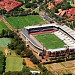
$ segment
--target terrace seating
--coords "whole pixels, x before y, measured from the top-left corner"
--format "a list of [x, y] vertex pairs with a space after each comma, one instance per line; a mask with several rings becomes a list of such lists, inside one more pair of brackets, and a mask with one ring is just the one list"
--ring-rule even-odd
[[71, 29], [65, 25], [61, 26], [60, 28], [67, 32], [67, 34], [68, 34], [73, 38], [75, 39], [75, 31]]
[[[73, 38], [67, 37], [69, 36], [63, 33], [63, 32], [59, 30], [59, 31], [54, 32], [55, 35], [59, 38], [65, 42], [65, 44], [67, 44], [69, 46], [74, 46], [75, 42], [71, 39]], [[64, 27], [63, 26], [63, 28], [64, 28]]]
[[33, 28], [27, 29], [29, 33], [41, 32], [53, 30], [58, 30], [56, 29], [52, 26], [47, 26], [49, 27], [43, 27]]

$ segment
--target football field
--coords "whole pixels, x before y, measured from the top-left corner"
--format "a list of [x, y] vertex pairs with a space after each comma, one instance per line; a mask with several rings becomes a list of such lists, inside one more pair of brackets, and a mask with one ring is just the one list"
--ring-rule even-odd
[[12, 17], [6, 18], [6, 19], [13, 28], [23, 28], [25, 26], [29, 26], [34, 25], [47, 23], [38, 15], [28, 15], [30, 16], [18, 17]]
[[0, 34], [3, 29], [6, 30], [10, 30], [8, 28], [2, 20], [0, 23]]
[[23, 58], [17, 57], [7, 57], [6, 62], [6, 68], [5, 72], [12, 71], [21, 71], [23, 67], [22, 62], [23, 62]]
[[39, 42], [43, 43], [44, 46], [48, 49], [50, 49], [61, 48], [66, 44], [58, 38], [58, 37], [53, 34], [38, 34], [40, 35], [35, 35], [35, 37]]

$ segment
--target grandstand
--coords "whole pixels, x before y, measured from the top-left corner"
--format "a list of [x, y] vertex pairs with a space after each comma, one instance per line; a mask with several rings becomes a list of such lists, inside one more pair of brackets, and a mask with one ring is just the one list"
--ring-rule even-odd
[[22, 35], [27, 39], [28, 39], [29, 42], [35, 47], [39, 49], [36, 53], [40, 54], [41, 52], [42, 50], [43, 52], [43, 45], [37, 40], [31, 37], [34, 37], [34, 35], [48, 33], [53, 33], [54, 34], [66, 44], [66, 47], [62, 48], [52, 49], [46, 49], [45, 47], [46, 52], [47, 50], [50, 56], [54, 56], [65, 55], [67, 53], [71, 54], [75, 53], [75, 31], [74, 31], [65, 25], [61, 26], [59, 26], [53, 23], [54, 24], [48, 24], [40, 26], [28, 26], [23, 28], [20, 32], [21, 36]]

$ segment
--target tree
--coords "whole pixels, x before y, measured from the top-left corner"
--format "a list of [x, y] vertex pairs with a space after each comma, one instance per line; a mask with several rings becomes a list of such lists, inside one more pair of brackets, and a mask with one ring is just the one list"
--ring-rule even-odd
[[20, 55], [22, 56], [20, 57], [26, 57], [25, 51], [22, 51]]
[[25, 60], [24, 58], [22, 63], [25, 67], [26, 64]]
[[18, 50], [15, 50], [16, 54], [20, 55], [21, 54], [21, 50], [20, 49], [16, 49]]
[[26, 56], [30, 58], [33, 54], [31, 50], [26, 50], [25, 53], [26, 51]]
[[5, 36], [4, 35], [6, 31], [6, 30], [3, 29], [1, 33], [1, 36]]
[[32, 3], [36, 3], [37, 1], [36, 0], [32, 0]]
[[28, 67], [24, 66], [23, 67], [22, 72], [29, 72], [30, 71]]
[[39, 3], [43, 2], [43, 0], [38, 0]]
[[38, 64], [39, 62], [39, 61], [33, 54], [30, 58], [30, 59], [34, 64]]

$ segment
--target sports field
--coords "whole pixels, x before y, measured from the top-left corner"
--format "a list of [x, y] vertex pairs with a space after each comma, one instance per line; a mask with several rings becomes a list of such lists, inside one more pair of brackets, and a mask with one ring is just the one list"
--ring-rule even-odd
[[7, 57], [6, 62], [6, 67], [5, 72], [12, 71], [21, 71], [23, 67], [22, 62], [23, 62], [23, 58], [17, 57]]
[[8, 28], [2, 20], [0, 23], [0, 34], [3, 29], [8, 30], [10, 30]]
[[66, 44], [53, 34], [38, 34], [40, 35], [36, 35], [35, 37], [39, 42], [43, 43], [46, 48], [49, 49], [61, 48], [62, 47]]
[[10, 17], [5, 19], [10, 23], [10, 24], [12, 27], [17, 28], [24, 28], [22, 27], [27, 26], [34, 25], [47, 23], [38, 15], [29, 15], [31, 16], [19, 17]]
[[0, 47], [7, 47], [8, 43], [10, 43], [10, 39], [8, 38], [0, 38]]

